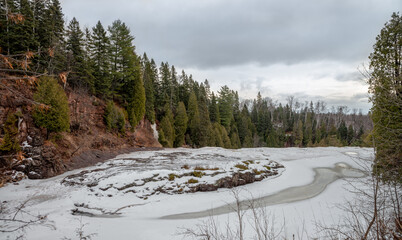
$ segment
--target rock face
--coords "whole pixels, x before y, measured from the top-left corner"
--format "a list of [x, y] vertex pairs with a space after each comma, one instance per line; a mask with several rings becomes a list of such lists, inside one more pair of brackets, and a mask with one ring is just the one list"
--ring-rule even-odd
[[68, 170], [78, 167], [88, 166], [115, 156], [117, 154], [129, 151], [133, 151], [137, 148], [151, 147], [160, 148], [159, 142], [154, 138], [151, 123], [143, 119], [133, 132], [126, 130], [126, 135], [122, 136], [112, 132], [107, 131], [103, 119], [105, 104], [102, 100], [82, 92], [66, 89], [70, 110], [70, 132], [56, 134], [52, 132], [46, 140], [47, 130], [36, 127], [32, 118], [34, 87], [17, 85], [12, 83], [8, 86], [22, 95], [17, 95], [5, 88], [0, 88], [0, 142], [4, 135], [3, 127], [9, 113], [19, 112], [18, 126], [19, 132], [18, 136], [23, 156], [18, 161], [15, 155], [0, 155], [0, 183], [10, 182], [9, 178], [4, 177], [6, 171], [11, 170], [19, 172], [32, 179], [48, 178], [62, 173]]

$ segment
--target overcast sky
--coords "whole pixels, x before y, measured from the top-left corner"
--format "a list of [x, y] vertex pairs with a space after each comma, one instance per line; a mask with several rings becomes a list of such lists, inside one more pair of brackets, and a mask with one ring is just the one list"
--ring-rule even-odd
[[75, 16], [82, 26], [93, 27], [99, 19], [105, 27], [118, 18], [126, 23], [135, 37], [134, 43], [139, 54], [145, 52], [157, 62], [167, 61], [179, 70], [183, 69], [199, 81], [208, 79], [214, 92], [224, 85], [238, 91], [241, 98], [255, 98], [259, 90], [263, 97], [269, 97], [284, 102], [287, 96], [292, 95], [302, 102], [306, 100], [324, 100], [330, 105], [347, 105], [351, 108], [361, 108], [366, 113], [371, 106], [368, 102], [367, 87], [359, 72], [367, 62], [376, 36], [393, 12], [402, 12], [402, 0], [253, 0], [112, 0], [61, 0], [67, 22]]

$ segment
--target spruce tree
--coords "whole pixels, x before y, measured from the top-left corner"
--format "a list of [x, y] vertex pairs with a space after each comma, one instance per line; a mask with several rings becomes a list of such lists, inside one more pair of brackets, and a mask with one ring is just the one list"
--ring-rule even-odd
[[214, 93], [212, 91], [211, 104], [209, 106], [209, 110], [210, 120], [212, 123], [216, 122], [220, 123], [219, 107], [218, 106], [216, 98]]
[[195, 94], [194, 91], [192, 91], [189, 98], [188, 107], [188, 123], [189, 121], [188, 127], [190, 131], [190, 135], [192, 143], [197, 146], [199, 145], [200, 139], [200, 116], [199, 112], [197, 99]]
[[68, 70], [71, 71], [68, 79], [72, 87], [76, 87], [80, 88], [85, 87], [86, 83], [85, 83], [83, 78], [85, 75], [86, 68], [85, 70], [84, 49], [83, 50], [84, 45], [84, 34], [80, 28], [79, 23], [75, 17], [70, 21], [68, 26], [67, 35], [67, 46], [68, 54], [67, 56]]
[[208, 102], [207, 95], [204, 85], [201, 82], [200, 88], [198, 102], [199, 116], [200, 120], [199, 139], [199, 145], [200, 147], [207, 146], [208, 142], [209, 135], [208, 131], [210, 128], [210, 120], [207, 103]]
[[136, 65], [137, 61], [137, 57], [135, 54], [135, 48], [132, 43], [134, 37], [130, 33], [130, 31], [126, 24], [119, 20], [115, 20], [112, 24], [108, 29], [110, 36], [110, 52], [111, 74], [112, 78], [111, 83], [111, 87], [112, 95], [118, 100], [123, 102], [123, 99], [128, 99], [133, 97], [133, 88], [135, 79], [134, 72], [141, 67]]
[[355, 132], [351, 123], [348, 128], [347, 135], [347, 143], [349, 146], [352, 142], [355, 136]]
[[184, 103], [183, 102], [179, 102], [178, 106], [177, 111], [174, 122], [174, 127], [176, 136], [175, 138], [174, 145], [175, 147], [179, 147], [183, 145], [185, 142], [185, 134], [186, 132], [188, 119]]
[[92, 61], [94, 73], [93, 74], [95, 78], [95, 90], [97, 95], [106, 98], [110, 98], [110, 89], [111, 85], [110, 68], [111, 68], [110, 63], [108, 56], [110, 52], [110, 42], [106, 31], [99, 20], [94, 28], [93, 26], [90, 41], [90, 57]]
[[230, 124], [233, 117], [233, 107], [232, 109], [233, 101], [233, 95], [229, 88], [226, 85], [222, 87], [221, 88], [219, 92], [219, 98], [218, 103], [219, 101], [219, 107], [221, 123], [227, 130], [230, 130]]
[[50, 74], [61, 72], [66, 70], [66, 64], [67, 60], [66, 55], [66, 45], [65, 40], [64, 17], [59, 0], [51, 0], [49, 4], [43, 20], [44, 24], [42, 33], [44, 34], [39, 36], [40, 40], [41, 49], [46, 53], [41, 55], [44, 59], [44, 66]]
[[143, 77], [145, 92], [146, 97], [145, 108], [145, 117], [152, 123], [156, 122], [155, 121], [155, 112], [154, 107], [155, 109], [154, 102], [155, 104], [154, 87], [155, 81], [157, 81], [156, 76], [157, 78], [157, 76], [152, 68], [152, 64], [148, 59], [145, 53], [144, 54], [143, 60], [144, 64]]
[[303, 141], [303, 124], [301, 120], [299, 119], [296, 125], [293, 127], [294, 131], [294, 138], [295, 138], [294, 142], [296, 146], [301, 147], [302, 147]]
[[175, 134], [173, 114], [172, 113], [169, 105], [167, 102], [164, 109], [165, 113], [164, 117], [163, 117], [159, 127], [162, 130], [164, 139], [164, 147], [169, 147], [169, 148], [173, 147], [174, 142], [175, 138]]

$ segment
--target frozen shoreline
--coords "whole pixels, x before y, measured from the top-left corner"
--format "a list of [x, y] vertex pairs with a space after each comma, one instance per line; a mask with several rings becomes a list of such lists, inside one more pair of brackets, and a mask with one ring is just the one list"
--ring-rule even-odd
[[[365, 174], [345, 163], [339, 163], [333, 168], [314, 168], [315, 175], [313, 182], [306, 185], [288, 188], [284, 189], [277, 193], [253, 199], [251, 200], [256, 202], [257, 202], [259, 207], [263, 207], [300, 201], [312, 198], [318, 195], [325, 190], [328, 185], [339, 179], [348, 178], [356, 178], [363, 177]], [[220, 207], [216, 207], [208, 210], [196, 212], [183, 213], [165, 216], [161, 217], [161, 219], [171, 220], [178, 219], [191, 219], [208, 217], [231, 213], [235, 211], [236, 207], [234, 204], [227, 204]], [[250, 200], [244, 200], [240, 202], [240, 210], [249, 210], [250, 208], [248, 203]]]
[[[301, 149], [297, 148], [277, 149], [265, 148], [230, 150], [218, 148], [186, 149], [169, 149], [152, 152], [137, 152], [120, 155], [102, 164], [113, 164], [117, 166], [109, 171], [98, 172], [99, 179], [106, 179], [110, 176], [105, 185], [112, 183], [124, 186], [138, 176], [146, 176], [157, 171], [163, 174], [189, 162], [192, 166], [212, 164], [230, 168], [226, 161], [260, 160], [269, 159], [285, 166], [286, 170], [279, 176], [235, 188], [242, 189], [239, 200], [244, 201], [252, 197], [261, 199], [271, 203], [275, 201], [275, 205], [266, 204], [266, 210], [280, 219], [286, 219], [286, 225], [283, 236], [291, 236], [299, 231], [303, 224], [306, 232], [315, 232], [313, 221], [317, 220], [338, 221], [342, 216], [342, 212], [334, 206], [354, 197], [348, 190], [348, 184], [337, 175], [340, 170], [343, 175], [351, 173], [340, 169], [360, 167], [354, 160], [358, 158], [371, 158], [374, 150], [367, 148], [313, 148]], [[17, 185], [10, 184], [0, 189], [0, 200], [7, 209], [13, 209], [26, 199], [31, 199], [25, 210], [32, 214], [48, 215], [48, 219], [52, 227], [40, 226], [33, 226], [27, 229], [24, 234], [25, 238], [30, 240], [49, 239], [76, 238], [75, 232], [83, 221], [85, 234], [96, 233], [93, 239], [134, 239], [144, 240], [149, 239], [183, 239], [177, 233], [179, 228], [191, 228], [207, 218], [166, 220], [160, 217], [176, 215], [182, 213], [203, 212], [235, 202], [230, 189], [219, 189], [213, 192], [202, 192], [178, 194], [156, 194], [146, 199], [141, 199], [131, 194], [125, 194], [116, 190], [112, 197], [97, 195], [98, 190], [82, 185], [69, 186], [60, 183], [65, 177], [86, 170], [90, 171], [102, 167], [99, 165], [69, 172], [53, 178], [41, 180], [23, 180]], [[314, 183], [316, 176], [314, 169], [325, 170], [319, 175], [329, 177], [323, 182], [330, 182], [323, 188], [315, 188], [315, 195], [309, 198], [297, 195], [304, 192], [301, 189]], [[138, 173], [132, 169], [124, 174], [125, 162], [127, 158], [144, 159], [144, 164]], [[77, 208], [81, 209], [86, 207], [91, 210], [91, 216], [73, 216], [72, 211]], [[223, 223], [229, 219], [235, 219], [235, 213], [230, 213], [215, 216], [216, 220]], [[14, 239], [19, 233], [1, 233], [0, 239]], [[119, 217], [103, 217], [104, 213], [117, 212]], [[282, 192], [290, 195], [276, 199], [273, 197]], [[154, 163], [145, 161], [152, 158], [158, 160]], [[26, 219], [29, 215], [19, 215]], [[104, 187], [100, 181], [100, 187]]]

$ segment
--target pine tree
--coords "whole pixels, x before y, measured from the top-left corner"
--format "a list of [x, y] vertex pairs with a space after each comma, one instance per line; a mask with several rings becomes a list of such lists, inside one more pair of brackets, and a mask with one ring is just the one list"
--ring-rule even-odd
[[111, 77], [110, 76], [110, 62], [108, 57], [110, 50], [110, 42], [106, 31], [99, 20], [95, 27], [92, 28], [92, 32], [90, 40], [90, 55], [91, 61], [92, 59], [95, 81], [95, 88], [96, 94], [105, 98], [110, 98]]
[[185, 134], [187, 129], [187, 125], [188, 119], [184, 103], [183, 102], [179, 102], [178, 106], [177, 111], [174, 122], [174, 127], [176, 136], [175, 138], [174, 145], [175, 147], [179, 147], [183, 145], [185, 142]]

